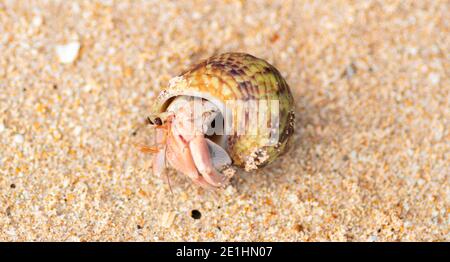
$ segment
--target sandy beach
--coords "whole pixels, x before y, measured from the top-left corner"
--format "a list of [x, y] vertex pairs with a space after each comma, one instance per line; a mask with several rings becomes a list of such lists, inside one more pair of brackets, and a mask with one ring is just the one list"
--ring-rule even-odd
[[[402, 1], [260, 1], [254, 0], [200, 1], [26, 1], [0, 0], [0, 241], [450, 241], [450, 235], [450, 3], [444, 0]], [[270, 166], [252, 173], [239, 172], [224, 190], [207, 191], [192, 184], [188, 179], [174, 171], [168, 172], [173, 193], [164, 179], [152, 175], [152, 155], [141, 154], [133, 145], [133, 129], [148, 113], [156, 96], [169, 80], [190, 66], [212, 55], [231, 51], [248, 53], [266, 60], [278, 68], [288, 83], [294, 96], [297, 121], [290, 151]]]

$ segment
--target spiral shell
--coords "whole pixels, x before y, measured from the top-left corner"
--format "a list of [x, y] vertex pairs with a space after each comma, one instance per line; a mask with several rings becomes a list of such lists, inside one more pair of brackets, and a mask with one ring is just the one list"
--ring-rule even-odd
[[[293, 98], [288, 85], [277, 69], [266, 61], [244, 53], [224, 53], [210, 58], [199, 63], [171, 80], [167, 88], [163, 89], [157, 98], [153, 108], [154, 113], [164, 112], [174, 97], [181, 95], [199, 97], [209, 100], [220, 108], [224, 116], [231, 117], [234, 127], [239, 124], [236, 115], [241, 113], [238, 108], [234, 107], [229, 108], [224, 106], [229, 101], [248, 101], [254, 103], [256, 111], [261, 110], [259, 101], [279, 101], [278, 108], [270, 106], [264, 108], [269, 110], [266, 114], [276, 118], [277, 126], [269, 126], [280, 131], [275, 143], [268, 144], [268, 132], [262, 132], [238, 134], [235, 130], [223, 137], [222, 145], [233, 161], [233, 165], [250, 170], [263, 166], [271, 162], [284, 152], [289, 139], [294, 130], [294, 121]], [[248, 131], [255, 129], [254, 125], [246, 124], [244, 128]], [[276, 108], [276, 114], [273, 113]]]

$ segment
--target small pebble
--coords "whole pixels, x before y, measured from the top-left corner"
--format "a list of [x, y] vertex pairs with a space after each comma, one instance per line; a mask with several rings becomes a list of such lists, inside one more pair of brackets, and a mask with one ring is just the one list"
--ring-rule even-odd
[[351, 78], [356, 72], [357, 70], [354, 64], [352, 62], [350, 65], [346, 67], [345, 72], [345, 74], [347, 78]]
[[16, 134], [13, 139], [14, 143], [18, 144], [22, 144], [24, 142], [24, 138], [23, 135], [19, 134]]
[[82, 127], [80, 126], [76, 126], [73, 131], [73, 133], [75, 136], [79, 136], [80, 135], [82, 131]]
[[417, 178], [417, 183], [419, 186], [423, 186], [426, 182], [424, 179], [420, 178], [418, 180]]
[[436, 73], [430, 73], [428, 77], [428, 79], [432, 85], [436, 85], [439, 84], [440, 80], [440, 75]]
[[350, 157], [352, 160], [356, 160], [357, 156], [357, 153], [355, 151], [351, 151], [350, 156]]
[[288, 201], [294, 204], [298, 202], [298, 196], [295, 194], [291, 194], [289, 195], [288, 196]]
[[298, 232], [302, 232], [304, 229], [304, 227], [300, 224], [295, 224], [294, 226], [294, 230]]
[[32, 25], [35, 27], [40, 27], [43, 23], [43, 18], [40, 16], [35, 16], [32, 20]]
[[228, 185], [225, 190], [225, 194], [229, 196], [234, 195], [232, 194], [236, 193], [236, 191], [232, 185]]
[[433, 129], [434, 133], [434, 139], [435, 141], [439, 141], [443, 138], [444, 134], [444, 130], [443, 127], [438, 127], [440, 128], [435, 128]]
[[376, 235], [373, 235], [368, 238], [368, 242], [376, 242], [378, 239]]
[[5, 123], [0, 122], [0, 133], [6, 130], [6, 128], [4, 124]]
[[92, 91], [93, 88], [91, 84], [88, 84], [84, 86], [83, 89], [84, 92], [89, 93], [91, 91]]
[[415, 47], [411, 46], [409, 47], [406, 48], [406, 49], [409, 54], [413, 56], [417, 55], [418, 51], [419, 50]]
[[59, 61], [64, 64], [70, 64], [74, 62], [77, 59], [80, 47], [80, 43], [78, 42], [71, 42], [69, 43], [64, 45], [60, 45], [56, 46], [56, 51]]

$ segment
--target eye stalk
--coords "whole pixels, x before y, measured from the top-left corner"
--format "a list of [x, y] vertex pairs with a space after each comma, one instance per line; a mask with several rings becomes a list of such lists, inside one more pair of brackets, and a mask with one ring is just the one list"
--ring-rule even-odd
[[148, 124], [151, 125], [155, 125], [159, 126], [163, 124], [161, 119], [162, 118], [158, 117], [153, 118], [153, 121], [148, 115], [147, 120]]
[[138, 125], [131, 134], [132, 136], [136, 136], [138, 132], [140, 129], [146, 127], [144, 126], [149, 126], [158, 128], [162, 128], [167, 121], [169, 117], [169, 114], [165, 112], [162, 113], [148, 116], [147, 116], [144, 121], [139, 124]]
[[169, 117], [171, 114], [167, 112], [163, 112], [163, 113], [147, 116], [146, 120], [148, 125], [160, 126], [164, 125], [167, 121]]

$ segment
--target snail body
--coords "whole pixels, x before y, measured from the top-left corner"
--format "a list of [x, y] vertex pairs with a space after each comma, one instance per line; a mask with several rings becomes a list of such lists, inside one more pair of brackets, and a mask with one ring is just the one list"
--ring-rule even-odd
[[294, 101], [288, 85], [277, 69], [266, 61], [244, 53], [224, 53], [210, 58], [203, 61], [170, 80], [169, 85], [159, 93], [152, 110], [152, 115], [157, 116], [168, 112], [166, 111], [176, 112], [170, 105], [180, 97], [188, 97], [200, 99], [209, 103], [210, 107], [214, 107], [219, 113], [210, 118], [208, 124], [212, 122], [216, 124], [223, 122], [226, 132], [207, 136], [209, 140], [216, 144], [228, 154], [232, 166], [244, 168], [248, 171], [264, 166], [270, 163], [283, 153], [294, 130]]

